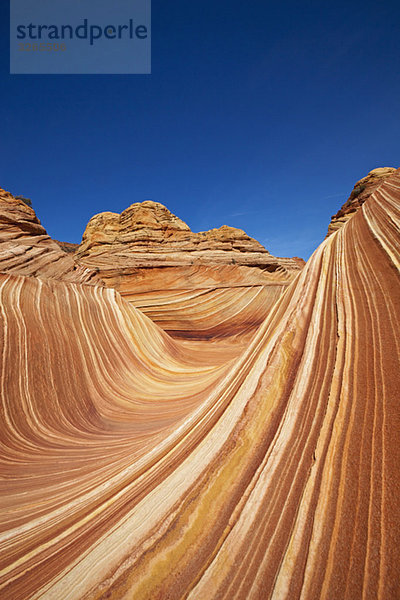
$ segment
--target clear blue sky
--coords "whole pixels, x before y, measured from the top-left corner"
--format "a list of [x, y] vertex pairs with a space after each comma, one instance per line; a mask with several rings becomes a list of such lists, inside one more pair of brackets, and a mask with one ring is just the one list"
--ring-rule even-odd
[[163, 203], [196, 231], [227, 224], [245, 229], [275, 255], [308, 257], [325, 235], [329, 220], [349, 195], [355, 181], [377, 166], [400, 166], [400, 2], [342, 2], [203, 0], [152, 1], [152, 75], [102, 76], [39, 76], [9, 75], [8, 1], [1, 0], [0, 107], [1, 138], [0, 187], [31, 198], [38, 216], [53, 238], [78, 243], [91, 215], [106, 210], [119, 212], [132, 203], [150, 199]]

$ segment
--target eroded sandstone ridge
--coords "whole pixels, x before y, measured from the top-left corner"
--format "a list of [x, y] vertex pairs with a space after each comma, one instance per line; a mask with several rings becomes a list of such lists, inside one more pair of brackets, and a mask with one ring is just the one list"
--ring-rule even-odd
[[304, 265], [304, 261], [297, 258], [278, 258], [273, 256], [258, 242], [239, 229], [227, 226], [198, 233], [192, 232], [187, 224], [173, 214], [161, 204], [150, 201], [133, 204], [120, 214], [107, 212], [96, 215], [89, 221], [76, 255], [78, 263], [90, 269], [95, 269], [108, 286], [118, 290], [122, 295], [174, 337], [203, 338], [250, 334], [262, 323], [275, 301]]
[[338, 212], [332, 216], [332, 218], [328, 228], [328, 236], [336, 231], [353, 216], [366, 200], [382, 183], [385, 179], [394, 173], [396, 169], [392, 167], [384, 167], [380, 168], [377, 168], [369, 172], [367, 176], [358, 181], [355, 185], [348, 199]]
[[100, 284], [100, 280], [96, 273], [85, 267], [77, 265], [72, 257], [63, 252], [58, 244], [50, 238], [38, 219], [33, 209], [11, 194], [0, 188], [0, 271], [24, 275], [36, 276], [47, 279], [52, 278], [79, 283], [88, 282]]
[[1, 429], [0, 596], [7, 599], [84, 600], [220, 600], [316, 600], [384, 600], [400, 597], [400, 513], [399, 374], [400, 288], [400, 169], [376, 187], [352, 218], [320, 245], [305, 267], [283, 293], [248, 345], [235, 358], [221, 350], [195, 350], [171, 337], [112, 288], [0, 272]]
[[299, 268], [296, 259], [276, 259], [258, 242], [250, 237], [242, 230], [224, 225], [220, 228], [198, 233], [192, 232], [187, 224], [173, 214], [162, 204], [151, 201], [133, 204], [121, 213], [104, 212], [92, 217], [87, 226], [78, 253], [78, 257], [103, 257], [108, 258], [112, 253], [114, 261], [122, 262], [125, 257], [129, 262], [128, 266], [171, 266], [193, 264], [234, 264], [270, 268], [270, 270], [289, 268]]

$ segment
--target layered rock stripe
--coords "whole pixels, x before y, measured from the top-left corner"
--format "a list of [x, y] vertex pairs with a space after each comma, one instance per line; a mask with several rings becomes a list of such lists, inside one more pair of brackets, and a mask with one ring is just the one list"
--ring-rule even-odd
[[191, 352], [186, 342], [176, 341], [111, 288], [4, 273], [0, 281], [2, 321], [2, 509], [0, 518], [1, 592], [3, 598], [96, 599], [285, 599], [383, 599], [400, 597], [400, 532], [399, 355], [400, 287], [399, 268], [400, 174], [399, 170], [382, 181], [347, 222], [323, 242], [294, 281], [287, 286], [244, 351], [226, 363], [217, 352]]

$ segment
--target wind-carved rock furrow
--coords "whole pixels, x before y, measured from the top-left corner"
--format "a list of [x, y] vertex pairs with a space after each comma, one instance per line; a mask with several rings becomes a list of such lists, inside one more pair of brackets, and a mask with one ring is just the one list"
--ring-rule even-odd
[[[400, 522], [399, 372], [400, 290], [399, 262], [400, 170], [386, 174], [344, 224], [325, 240], [291, 282], [279, 279], [281, 288], [260, 326], [258, 302], [264, 302], [260, 284], [202, 291], [197, 286], [162, 290], [162, 301], [171, 312], [157, 312], [157, 293], [142, 298], [157, 323], [165, 319], [175, 334], [175, 340], [134, 306], [141, 292], [128, 289], [125, 300], [115, 289], [49, 278], [26, 276], [13, 272], [0, 274], [2, 427], [0, 541], [0, 594], [6, 598], [178, 600], [246, 599], [346, 599], [399, 597], [400, 537], [396, 524]], [[212, 332], [221, 316], [233, 324], [237, 314], [256, 312], [247, 344], [228, 343], [220, 331], [203, 343], [178, 339], [199, 318], [203, 311], [213, 316], [204, 329]], [[211, 278], [208, 267], [195, 266], [196, 278]], [[188, 323], [178, 329], [187, 311]], [[232, 278], [243, 276], [233, 269]]]

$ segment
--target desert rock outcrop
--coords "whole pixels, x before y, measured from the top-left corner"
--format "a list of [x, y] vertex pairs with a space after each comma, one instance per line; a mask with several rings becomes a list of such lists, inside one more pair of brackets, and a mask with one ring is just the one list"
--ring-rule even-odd
[[218, 600], [222, 598], [233, 600], [348, 600], [400, 598], [400, 539], [399, 348], [400, 312], [400, 170], [388, 177], [371, 193], [353, 217], [319, 246], [305, 267], [285, 289], [246, 348], [235, 357], [219, 352], [191, 351], [188, 345], [172, 338], [112, 288], [0, 272], [1, 429], [0, 594], [6, 599], [83, 600]]
[[275, 301], [304, 265], [302, 259], [278, 258], [273, 256], [258, 242], [239, 229], [225, 226], [196, 234], [182, 221], [161, 204], [149, 201], [132, 205], [120, 214], [107, 212], [96, 215], [89, 221], [76, 257], [79, 264], [97, 271], [108, 286], [118, 290], [122, 295], [174, 337], [198, 339], [251, 334], [264, 320]]

